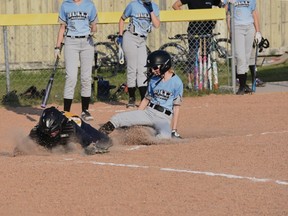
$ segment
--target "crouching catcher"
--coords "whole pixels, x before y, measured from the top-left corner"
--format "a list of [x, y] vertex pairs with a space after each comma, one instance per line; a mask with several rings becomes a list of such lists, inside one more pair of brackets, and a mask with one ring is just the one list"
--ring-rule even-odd
[[104, 153], [108, 152], [108, 149], [112, 146], [112, 142], [108, 136], [94, 128], [90, 125], [82, 121], [80, 117], [69, 112], [62, 112], [54, 107], [46, 108], [41, 115], [39, 122], [30, 132], [29, 137], [38, 144], [50, 150], [55, 147], [60, 145], [65, 146], [70, 142], [76, 142], [80, 144], [84, 150], [86, 154], [91, 155], [99, 153]]

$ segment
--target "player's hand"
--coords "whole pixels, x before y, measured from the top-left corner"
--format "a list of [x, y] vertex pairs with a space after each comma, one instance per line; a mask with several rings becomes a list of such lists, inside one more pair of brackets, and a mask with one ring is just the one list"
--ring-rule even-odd
[[118, 45], [122, 46], [123, 42], [123, 36], [121, 35], [119, 35], [117, 39], [117, 41]]
[[59, 47], [55, 47], [54, 52], [55, 59], [60, 58], [60, 48]]
[[261, 42], [262, 38], [262, 36], [260, 32], [256, 32], [255, 36], [255, 40], [257, 44], [258, 46], [260, 42]]
[[154, 11], [153, 10], [152, 3], [150, 2], [145, 2], [143, 3], [144, 5], [150, 13]]
[[177, 131], [178, 130], [172, 130], [171, 136], [172, 138], [183, 139]]

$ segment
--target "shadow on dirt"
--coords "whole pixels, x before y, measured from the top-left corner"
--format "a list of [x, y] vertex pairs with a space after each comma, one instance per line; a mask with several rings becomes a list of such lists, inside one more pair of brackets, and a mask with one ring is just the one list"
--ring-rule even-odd
[[16, 91], [12, 91], [5, 95], [4, 95], [1, 102], [2, 102], [3, 107], [8, 110], [16, 113], [21, 115], [25, 115], [27, 119], [34, 122], [38, 121], [39, 120], [34, 118], [30, 115], [36, 115], [40, 116], [43, 110], [43, 109], [38, 108], [29, 106], [30, 105], [22, 106], [19, 100], [19, 96], [18, 96]]

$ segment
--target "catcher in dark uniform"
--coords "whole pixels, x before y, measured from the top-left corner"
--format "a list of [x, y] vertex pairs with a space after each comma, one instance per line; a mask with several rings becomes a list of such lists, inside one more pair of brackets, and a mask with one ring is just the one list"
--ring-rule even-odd
[[54, 107], [51, 107], [44, 110], [40, 118], [39, 122], [30, 132], [29, 137], [33, 140], [38, 144], [50, 150], [55, 147], [61, 145], [66, 146], [70, 142], [76, 142], [80, 144], [84, 150], [86, 154], [92, 155], [99, 153], [104, 153], [108, 152], [108, 148], [112, 146], [112, 142], [108, 136], [94, 128], [90, 125], [81, 120], [79, 116], [71, 114], [70, 112], [62, 112]]

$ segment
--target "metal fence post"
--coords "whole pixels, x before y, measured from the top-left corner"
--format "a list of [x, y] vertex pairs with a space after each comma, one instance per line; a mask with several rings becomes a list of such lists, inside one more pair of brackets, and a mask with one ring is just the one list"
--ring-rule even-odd
[[233, 92], [235, 95], [236, 91], [236, 76], [235, 59], [235, 33], [234, 16], [234, 0], [230, 0], [229, 4], [230, 10], [230, 22], [231, 40], [231, 45], [232, 69], [232, 84]]
[[10, 91], [10, 76], [9, 59], [8, 48], [7, 31], [7, 26], [4, 26], [3, 29], [4, 46], [4, 56], [5, 60], [6, 76], [6, 93], [9, 93]]

